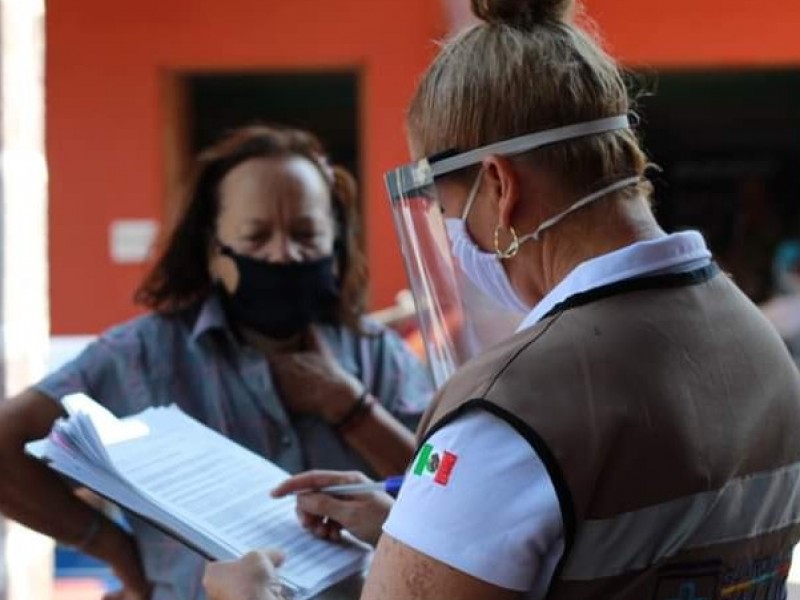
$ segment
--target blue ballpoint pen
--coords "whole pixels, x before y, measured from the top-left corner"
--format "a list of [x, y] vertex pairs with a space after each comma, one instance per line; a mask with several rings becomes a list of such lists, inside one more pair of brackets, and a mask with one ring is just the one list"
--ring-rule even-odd
[[392, 495], [396, 495], [399, 491], [404, 479], [403, 476], [388, 477], [385, 481], [351, 484], [345, 484], [328, 486], [312, 491], [315, 492], [337, 495], [350, 495], [367, 493], [379, 491], [383, 491]]

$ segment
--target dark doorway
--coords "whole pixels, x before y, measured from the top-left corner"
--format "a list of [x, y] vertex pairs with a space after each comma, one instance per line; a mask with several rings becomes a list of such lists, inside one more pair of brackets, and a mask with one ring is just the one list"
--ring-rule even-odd
[[258, 72], [165, 72], [162, 82], [164, 115], [164, 140], [165, 215], [173, 215], [178, 202], [186, 192], [185, 185], [191, 172], [192, 159], [200, 151], [215, 143], [229, 130], [246, 125], [267, 124], [297, 127], [311, 131], [321, 140], [333, 162], [347, 168], [358, 180], [360, 173], [360, 76], [356, 70], [346, 71]]
[[185, 76], [186, 95], [185, 104], [189, 118], [188, 131], [188, 150], [193, 154], [217, 141], [226, 131], [244, 125], [259, 123], [293, 126], [309, 130], [320, 138], [335, 162], [344, 166], [358, 177], [359, 157], [358, 105], [359, 93], [357, 72], [249, 73], [225, 73], [190, 74]]
[[731, 70], [719, 71], [664, 72], [644, 78], [644, 87], [653, 93], [640, 98], [638, 109], [643, 118], [641, 129], [645, 145], [652, 159], [663, 168], [663, 173], [652, 178], [656, 186], [656, 209], [660, 220], [670, 231], [695, 227], [703, 232], [722, 267], [731, 273], [742, 289], [756, 302], [763, 301], [774, 293], [773, 265], [775, 256], [787, 242], [800, 237], [800, 70]]

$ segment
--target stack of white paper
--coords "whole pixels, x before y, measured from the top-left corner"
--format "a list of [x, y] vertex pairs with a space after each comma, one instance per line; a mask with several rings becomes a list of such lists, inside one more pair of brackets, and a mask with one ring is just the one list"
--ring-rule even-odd
[[289, 476], [285, 471], [190, 418], [176, 407], [151, 408], [131, 417], [120, 420], [85, 395], [73, 395], [64, 399], [63, 403], [70, 416], [57, 422], [48, 437], [25, 446], [28, 453], [46, 462], [50, 467], [149, 521], [210, 559], [221, 560], [237, 558], [254, 549], [277, 548], [284, 552], [287, 560], [278, 571], [282, 581], [296, 599], [308, 598], [363, 568], [369, 550], [354, 543], [338, 544], [320, 540], [304, 530], [296, 520], [293, 498], [272, 499], [267, 491]]

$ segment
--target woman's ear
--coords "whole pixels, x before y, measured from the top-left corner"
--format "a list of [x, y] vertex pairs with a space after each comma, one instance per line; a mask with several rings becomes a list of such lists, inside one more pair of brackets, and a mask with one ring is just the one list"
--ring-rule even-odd
[[484, 159], [483, 163], [485, 186], [496, 209], [498, 217], [498, 225], [505, 229], [512, 227], [514, 213], [518, 206], [520, 190], [520, 180], [514, 164], [508, 157], [493, 155]]
[[216, 241], [216, 237], [211, 237], [208, 247], [208, 270], [211, 281], [215, 284], [221, 284], [228, 292], [232, 293], [237, 289], [239, 282], [239, 271], [233, 258], [222, 253], [220, 243]]
[[214, 235], [209, 235], [206, 244], [206, 257], [209, 275], [211, 279], [212, 283], [217, 283], [219, 280], [217, 265], [218, 260], [220, 256], [219, 246]]

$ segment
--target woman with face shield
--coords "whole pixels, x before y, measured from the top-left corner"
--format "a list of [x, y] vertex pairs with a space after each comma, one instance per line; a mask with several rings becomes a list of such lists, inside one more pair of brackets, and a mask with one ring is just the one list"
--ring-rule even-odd
[[[792, 548], [800, 537], [800, 377], [780, 340], [758, 310], [716, 266], [699, 232], [665, 233], [654, 219], [644, 174], [647, 162], [629, 120], [630, 101], [618, 66], [575, 21], [573, 0], [472, 0], [473, 11], [483, 22], [448, 40], [424, 77], [408, 111], [408, 135], [414, 162], [386, 175], [396, 223], [429, 348], [464, 348], [461, 332], [450, 335], [443, 316], [456, 305], [464, 280], [494, 302], [495, 310], [482, 303], [481, 321], [491, 322], [491, 311], [520, 314], [517, 332], [477, 353], [450, 376], [418, 428], [418, 451], [385, 524], [362, 597], [369, 600], [546, 598], [619, 600], [750, 597], [783, 598]], [[225, 576], [270, 576], [268, 559], [249, 558], [252, 568], [214, 569], [206, 583], [223, 600]], [[309, 512], [338, 509], [335, 501], [305, 507]], [[463, 323], [472, 316], [462, 295]]]
[[206, 598], [200, 582], [205, 560], [142, 520], [129, 516], [132, 536], [78, 499], [56, 475], [23, 455], [24, 442], [45, 436], [62, 411], [58, 401], [69, 393], [84, 392], [122, 418], [151, 406], [177, 404], [185, 413], [293, 473], [310, 468], [357, 469], [377, 477], [400, 472], [413, 455], [413, 428], [430, 396], [431, 387], [425, 371], [397, 336], [364, 316], [366, 277], [365, 258], [359, 248], [355, 182], [345, 170], [330, 165], [319, 142], [309, 133], [291, 129], [252, 127], [234, 131], [200, 156], [184, 201], [136, 298], [150, 313], [102, 333], [79, 357], [0, 408], [0, 460], [3, 476], [0, 486], [0, 508], [7, 515], [109, 563], [125, 588], [112, 597], [129, 600], [189, 600]]

